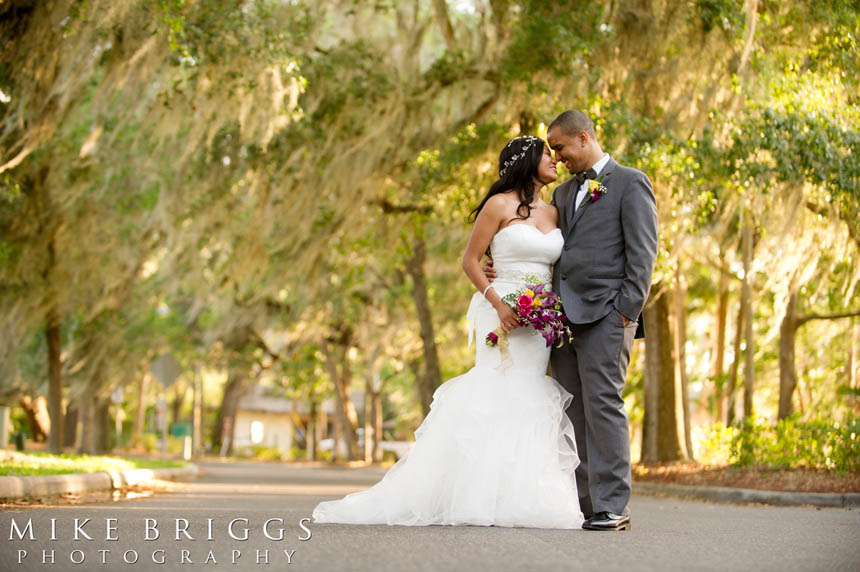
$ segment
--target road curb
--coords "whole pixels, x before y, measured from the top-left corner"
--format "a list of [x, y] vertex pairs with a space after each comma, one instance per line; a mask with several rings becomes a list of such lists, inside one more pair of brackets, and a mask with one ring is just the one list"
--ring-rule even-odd
[[0, 500], [12, 500], [34, 498], [45, 496], [113, 490], [146, 483], [153, 480], [179, 480], [197, 477], [199, 470], [198, 465], [190, 464], [184, 467], [153, 469], [132, 469], [117, 471], [86, 473], [78, 473], [44, 476], [0, 476]]
[[792, 506], [809, 505], [821, 507], [848, 508], [860, 508], [860, 493], [816, 493], [777, 491], [723, 487], [711, 487], [642, 482], [633, 482], [633, 493], [664, 495], [738, 504], [753, 503], [783, 506]]

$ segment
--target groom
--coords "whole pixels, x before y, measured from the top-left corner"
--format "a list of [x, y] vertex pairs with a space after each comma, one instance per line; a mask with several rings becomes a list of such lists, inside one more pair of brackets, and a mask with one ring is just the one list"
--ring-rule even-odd
[[657, 213], [655, 197], [648, 177], [639, 170], [620, 165], [600, 148], [591, 119], [581, 111], [567, 110], [549, 125], [547, 140], [557, 159], [576, 175], [555, 189], [551, 203], [559, 210], [559, 222], [565, 241], [561, 256], [554, 266], [552, 288], [560, 297], [574, 336], [573, 343], [551, 350], [551, 368], [553, 377], [574, 396], [567, 413], [574, 425], [580, 464], [575, 471], [581, 508], [586, 518], [583, 528], [591, 530], [630, 530], [630, 514], [627, 506], [631, 492], [629, 425], [622, 396], [633, 338], [644, 337], [641, 313], [649, 292], [657, 253]]
[[[557, 159], [575, 176], [555, 189], [551, 202], [558, 210], [565, 245], [553, 271], [552, 290], [559, 294], [574, 337], [573, 342], [552, 350], [550, 362], [552, 376], [574, 396], [567, 412], [574, 426], [580, 464], [575, 471], [581, 510], [586, 518], [582, 528], [592, 530], [630, 530], [629, 502], [631, 491], [629, 425], [622, 396], [633, 338], [644, 337], [641, 313], [649, 291], [657, 253], [657, 214], [655, 197], [649, 179], [640, 170], [620, 165], [600, 148], [591, 119], [581, 111], [567, 110], [549, 125], [547, 140]], [[491, 267], [484, 267], [489, 278], [496, 277]]]

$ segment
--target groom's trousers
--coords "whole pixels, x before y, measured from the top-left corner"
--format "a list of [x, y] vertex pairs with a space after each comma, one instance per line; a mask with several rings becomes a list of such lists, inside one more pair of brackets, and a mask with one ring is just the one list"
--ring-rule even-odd
[[632, 489], [630, 460], [629, 423], [622, 396], [630, 353], [638, 322], [632, 321], [625, 328], [620, 312], [614, 308], [603, 318], [590, 324], [572, 324], [571, 328], [574, 338], [572, 344], [565, 343], [562, 348], [553, 348], [551, 355], [551, 374], [574, 398], [566, 411], [574, 426], [577, 451], [580, 461], [575, 473], [581, 509], [586, 516], [603, 511], [629, 515], [628, 504]]

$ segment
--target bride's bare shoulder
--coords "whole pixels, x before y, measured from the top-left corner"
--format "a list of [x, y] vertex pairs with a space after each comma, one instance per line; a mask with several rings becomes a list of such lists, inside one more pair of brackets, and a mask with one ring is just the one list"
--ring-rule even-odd
[[519, 201], [516, 197], [511, 191], [504, 192], [498, 193], [492, 196], [487, 200], [487, 204], [493, 203], [497, 205], [504, 205], [519, 204]]
[[485, 208], [491, 213], [501, 216], [509, 214], [511, 212], [515, 211], [519, 203], [507, 193], [500, 193], [490, 197], [485, 204]]

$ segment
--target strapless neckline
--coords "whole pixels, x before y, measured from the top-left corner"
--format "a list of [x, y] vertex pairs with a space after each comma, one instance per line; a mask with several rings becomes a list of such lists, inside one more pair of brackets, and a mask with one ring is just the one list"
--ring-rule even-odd
[[496, 234], [500, 234], [504, 230], [518, 226], [522, 226], [527, 227], [533, 229], [539, 233], [544, 236], [550, 236], [553, 232], [557, 231], [561, 231], [560, 227], [556, 227], [556, 228], [548, 232], [544, 232], [535, 226], [529, 224], [523, 223], [518, 223], [516, 224], [509, 225], [499, 230]]

